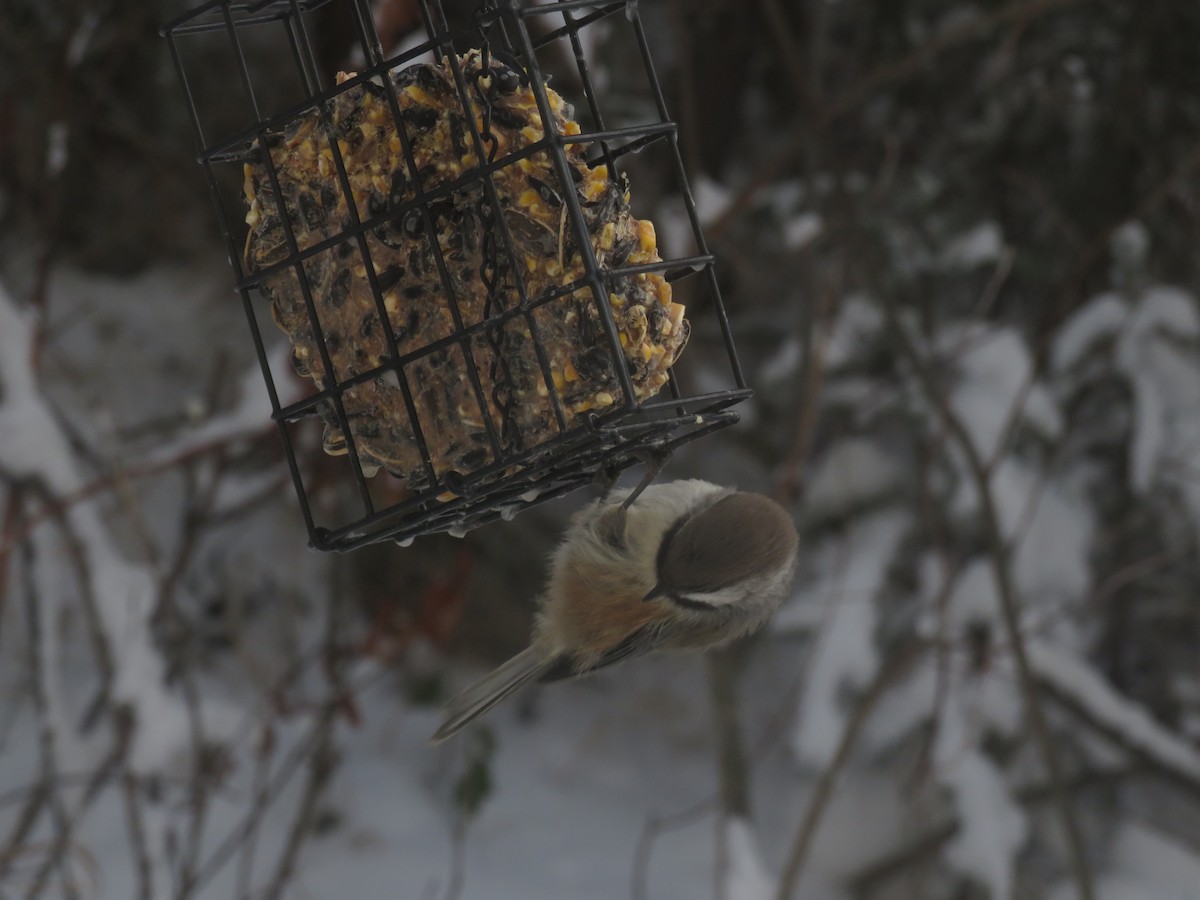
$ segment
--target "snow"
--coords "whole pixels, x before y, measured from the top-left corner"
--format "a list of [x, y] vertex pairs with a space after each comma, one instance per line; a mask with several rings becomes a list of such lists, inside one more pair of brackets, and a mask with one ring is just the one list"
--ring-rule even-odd
[[734, 193], [731, 189], [705, 176], [701, 175], [693, 180], [691, 186], [697, 213], [702, 224], [707, 224], [721, 217], [728, 208], [733, 199]]
[[966, 427], [977, 450], [986, 460], [994, 453], [1001, 438], [1006, 436], [1006, 429], [1015, 407], [1024, 422], [1049, 437], [1057, 435], [1062, 429], [1061, 416], [1051, 396], [1044, 386], [1030, 382], [1033, 372], [1032, 358], [1024, 341], [1016, 331], [1009, 328], [972, 325], [945, 329], [939, 340], [939, 351], [955, 360], [955, 376], [950, 394], [951, 408]]
[[776, 881], [763, 862], [753, 827], [744, 818], [734, 817], [725, 822], [725, 835], [727, 863], [723, 896], [731, 900], [775, 900], [777, 888]]
[[1029, 642], [1028, 653], [1031, 666], [1037, 677], [1054, 691], [1068, 697], [1086, 711], [1089, 716], [1119, 737], [1122, 743], [1152, 758], [1159, 764], [1179, 773], [1191, 781], [1200, 783], [1200, 752], [1156, 720], [1137, 703], [1123, 696], [1104, 680], [1094, 668], [1060, 646], [1039, 640]]
[[56, 120], [49, 125], [47, 132], [47, 144], [45, 168], [46, 176], [52, 179], [58, 177], [65, 169], [69, 160], [69, 142], [70, 132], [67, 123], [61, 120]]
[[789, 628], [788, 609], [794, 606], [823, 609], [824, 615], [803, 686], [799, 714], [792, 738], [793, 750], [800, 761], [815, 768], [827, 764], [836, 750], [846, 722], [845, 691], [864, 687], [873, 677], [880, 662], [874, 643], [874, 631], [877, 618], [876, 599], [900, 542], [912, 523], [906, 512], [886, 511], [862, 518], [841, 538], [832, 538], [814, 550], [815, 577], [802, 580], [799, 594], [779, 613], [774, 628], [779, 631]]
[[988, 888], [991, 898], [1012, 897], [1016, 856], [1028, 836], [1028, 826], [1025, 816], [1015, 802], [999, 769], [978, 750], [964, 748], [957, 745], [956, 716], [943, 713], [937, 746], [938, 781], [950, 790], [960, 819], [960, 829], [947, 848], [947, 862]]
[[815, 517], [844, 515], [865, 504], [875, 501], [898, 489], [905, 474], [900, 464], [888, 455], [872, 440], [865, 438], [850, 438], [840, 442], [828, 450], [812, 472], [805, 498], [806, 512]]
[[818, 238], [824, 230], [824, 220], [819, 214], [810, 211], [800, 213], [786, 221], [783, 228], [783, 238], [784, 246], [790, 251], [797, 251]]
[[1042, 473], [1007, 457], [995, 470], [991, 479], [991, 488], [1002, 531], [1014, 546], [1013, 565], [1016, 585], [1026, 599], [1041, 606], [1052, 606], [1057, 602], [1081, 599], [1090, 582], [1091, 574], [1089, 554], [1093, 532], [1091, 514], [1083, 499], [1073, 494], [1063, 482], [1050, 482]]
[[942, 267], [953, 269], [967, 269], [998, 261], [1003, 251], [1003, 235], [998, 223], [988, 221], [980, 223], [949, 241], [942, 252], [940, 260]]
[[781, 344], [778, 350], [761, 365], [759, 373], [763, 383], [774, 383], [781, 382], [790, 377], [798, 370], [803, 356], [803, 344], [796, 336], [788, 336]]
[[860, 294], [852, 294], [843, 298], [835, 325], [830, 334], [826, 349], [826, 363], [832, 370], [845, 365], [855, 358], [865, 344], [874, 339], [884, 326], [884, 317], [877, 305], [867, 296]]
[[[1190, 900], [1197, 896], [1200, 883], [1200, 856], [1177, 840], [1144, 825], [1134, 822], [1121, 826], [1105, 858], [1107, 873], [1097, 882], [1097, 900]], [[1050, 900], [1072, 900], [1076, 895], [1075, 884], [1064, 882], [1051, 891]]]
[[[140, 726], [136, 731], [132, 756], [134, 769], [147, 772], [166, 765], [188, 735], [183, 704], [166, 691], [161, 657], [152, 645], [147, 621], [155, 600], [155, 580], [147, 568], [128, 562], [117, 548], [95, 505], [84, 501], [70, 506], [67, 515], [94, 585], [95, 601], [106, 639], [115, 652], [113, 659], [116, 668], [113, 701], [129, 703]], [[56, 496], [68, 496], [82, 489], [86, 481], [75, 465], [70, 444], [48, 409], [37, 385], [31, 358], [34, 336], [32, 315], [19, 311], [0, 285], [0, 331], [17, 351], [0, 355], [0, 432], [7, 436], [0, 453], [0, 468], [14, 476], [41, 480]]]
[[1128, 268], [1140, 266], [1145, 262], [1151, 243], [1149, 231], [1143, 223], [1135, 219], [1121, 225], [1114, 231], [1110, 244], [1111, 249], [1117, 263]]
[[1053, 369], [1061, 373], [1080, 362], [1086, 353], [1102, 340], [1109, 339], [1123, 328], [1130, 315], [1129, 306], [1122, 297], [1113, 293], [1103, 293], [1090, 300], [1059, 329], [1052, 346], [1051, 359]]
[[[703, 659], [682, 656], [634, 661], [585, 681], [551, 686], [491, 714], [493, 792], [463, 833], [463, 900], [626, 897], [648, 822], [698, 809], [656, 836], [645, 867], [645, 896], [673, 900], [712, 896], [716, 876], [729, 900], [773, 898], [780, 867], [818, 770], [831, 761], [857, 696], [876, 675], [897, 629], [914, 628], [938, 647], [892, 683], [871, 715], [821, 822], [796, 900], [849, 900], [847, 881], [951, 812], [960, 828], [936, 857], [938, 878], [969, 878], [996, 898], [1014, 895], [1017, 864], [1052, 848], [1041, 817], [1017, 802], [1015, 789], [1029, 775], [1024, 706], [1004, 636], [991, 561], [977, 554], [946, 568], [909, 504], [913, 472], [902, 442], [865, 429], [861, 419], [847, 432], [821, 435], [800, 510], [808, 530], [794, 594], [752, 656], [740, 694], [753, 779], [754, 819], [724, 819], [717, 812], [713, 738]], [[121, 281], [56, 271], [48, 315], [53, 339], [35, 371], [29, 353], [38, 319], [0, 293], [0, 469], [37, 478], [62, 497], [94, 483], [96, 448], [114, 447], [127, 466], [165, 465], [214, 445], [253, 439], [274, 429], [256, 360], [234, 351], [221, 392], [202, 390], [211, 359], [172, 370], [170, 335], [213, 301], [213, 287], [178, 270]], [[1136, 414], [1129, 479], [1142, 491], [1174, 483], [1200, 508], [1179, 468], [1200, 433], [1199, 317], [1191, 294], [1159, 285], [1133, 294], [1101, 294], [1067, 322], [1053, 347], [1051, 372], [1034, 382], [1028, 341], [1015, 330], [968, 321], [936, 335], [954, 408], [985, 455], [995, 451], [1012, 423], [1049, 443], [1064, 437], [1066, 398], [1048, 385], [1082, 377], [1103, 353], [1130, 383]], [[354, 671], [361, 724], [338, 718], [333, 741], [339, 764], [319, 809], [332, 824], [312, 836], [299, 860], [295, 896], [375, 898], [445, 896], [454, 863], [454, 787], [470, 743], [426, 744], [438, 713], [407, 699], [400, 676], [366, 662]], [[1001, 452], [990, 477], [1002, 529], [1013, 544], [1012, 564], [1031, 661], [1049, 699], [1067, 698], [1098, 724], [1097, 735], [1072, 741], [1071, 763], [1125, 762], [1134, 752], [1181, 777], [1200, 782], [1200, 749], [1111, 685], [1087, 657], [1095, 549], [1102, 538], [1087, 493], [1073, 472], [1033, 453]], [[308, 553], [289, 489], [277, 503], [209, 541], [179, 592], [192, 601], [262, 592], [271, 610], [245, 646], [206, 661], [198, 714], [204, 736], [230, 767], [212, 798], [200, 858], [237, 833], [253, 794], [256, 748], [265, 719], [278, 735], [271, 771], [315, 726], [305, 682], [294, 709], [280, 714], [233, 657], [243, 654], [269, 674], [288, 657], [280, 647], [309, 638], [327, 598], [327, 558]], [[125, 518], [109, 492], [68, 505], [64, 522], [77, 539], [117, 674], [111, 691], [137, 718], [130, 767], [161, 793], [144, 801], [154, 896], [169, 896], [192, 770], [193, 728], [149, 623], [163, 573], [126, 533]], [[33, 569], [13, 554], [13, 565], [39, 589], [48, 725], [57, 736], [57, 764], [66, 773], [86, 772], [108, 748], [106, 728], [81, 731], [78, 719], [96, 687], [69, 549], [52, 518], [32, 531]], [[1093, 829], [1099, 898], [1106, 900], [1192, 900], [1200, 869], [1195, 848], [1122, 810], [1105, 810]], [[122, 897], [137, 894], [119, 785], [111, 785], [85, 813], [80, 789], [63, 789], [67, 813], [82, 815], [71, 845], [94, 862], [96, 895]], [[829, 335], [830, 398], [878, 399], [879, 385], [855, 370], [864, 346], [888, 340], [879, 307], [865, 295], [843, 297]], [[0, 792], [27, 788], [41, 763], [36, 710], [16, 702], [0, 732]], [[189, 476], [220, 512], [271, 488], [279, 468], [228, 472], [198, 461]], [[264, 884], [300, 800], [303, 768], [265, 816], [253, 880]], [[0, 634], [2, 657], [22, 664], [0, 672], [7, 694], [19, 698], [29, 649], [22, 641], [21, 603], [9, 600]], [[959, 458], [945, 458], [951, 523], [968, 522], [980, 507]], [[763, 369], [783, 379], [799, 364], [800, 344], [791, 339]], [[205, 899], [237, 896], [233, 863], [199, 892]], [[971, 651], [967, 633], [986, 624], [993, 651], [983, 659]], [[983, 231], [956, 252], [968, 260], [1002, 238]], [[174, 415], [169, 433], [138, 437], [145, 418]], [[247, 344], [235, 299], [226, 296], [232, 316], [230, 348]], [[270, 348], [272, 371], [288, 372], [287, 351], [278, 340]], [[280, 378], [284, 404], [308, 389], [299, 379]], [[0, 832], [10, 833], [19, 803], [0, 808]], [[227, 325], [200, 319], [210, 349]], [[995, 737], [1022, 748], [1015, 759], [992, 751]], [[1076, 896], [1065, 882], [1043, 887], [1054, 900]], [[159, 544], [169, 550], [181, 540], [173, 519]], [[72, 387], [65, 364], [97, 376]], [[129, 344], [153, 358], [112, 361]], [[43, 822], [30, 846], [45, 846], [53, 828]], [[105, 343], [98, 335], [115, 328], [124, 343]], [[914, 568], [915, 586], [891, 577]]]

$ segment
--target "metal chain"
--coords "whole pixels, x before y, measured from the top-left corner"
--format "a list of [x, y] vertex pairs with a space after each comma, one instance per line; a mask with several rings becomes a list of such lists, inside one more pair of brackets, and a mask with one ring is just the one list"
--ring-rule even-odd
[[[486, 339], [493, 354], [489, 373], [493, 384], [491, 398], [501, 417], [500, 438], [505, 452], [523, 450], [520, 430], [515, 419], [513, 377], [509, 367], [502, 326], [485, 328]], [[495, 212], [485, 189], [481, 191], [477, 207], [482, 234], [482, 259], [479, 270], [479, 277], [487, 293], [483, 314], [485, 321], [504, 311], [506, 307], [504, 283], [509, 272], [501, 257], [498, 245]], [[479, 26], [480, 46], [480, 67], [472, 76], [473, 87], [482, 111], [482, 127], [479, 135], [488, 146], [487, 164], [493, 163], [498, 150], [498, 141], [491, 129], [493, 111], [488, 89], [494, 85], [491, 64], [492, 57], [488, 32], [491, 24]], [[494, 8], [490, 0], [484, 0], [477, 13], [482, 17]], [[472, 111], [464, 110], [464, 114], [471, 115]], [[487, 79], [487, 88], [482, 84]]]

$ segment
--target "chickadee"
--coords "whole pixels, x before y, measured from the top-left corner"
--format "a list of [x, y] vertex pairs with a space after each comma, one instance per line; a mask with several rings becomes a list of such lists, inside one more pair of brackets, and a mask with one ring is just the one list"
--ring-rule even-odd
[[555, 554], [530, 646], [448, 702], [444, 721], [431, 740], [444, 740], [499, 703], [535, 681], [550, 681], [580, 676], [616, 662], [661, 649], [698, 650], [729, 641], [758, 629], [779, 605], [795, 569], [799, 539], [794, 524], [782, 507], [765, 496], [724, 488], [698, 479], [649, 486], [642, 492], [619, 491], [582, 509], [572, 520], [564, 540]]

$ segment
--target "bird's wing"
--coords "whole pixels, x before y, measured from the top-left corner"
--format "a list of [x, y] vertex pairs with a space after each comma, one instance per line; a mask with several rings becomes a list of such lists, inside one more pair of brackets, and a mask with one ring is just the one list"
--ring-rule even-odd
[[554, 662], [539, 647], [530, 647], [515, 656], [487, 675], [480, 681], [449, 700], [446, 706], [444, 722], [431, 739], [436, 744], [455, 734], [470, 722], [533, 681]]
[[576, 658], [568, 655], [559, 655], [537, 679], [541, 682], [552, 682], [586, 674], [632, 657], [638, 656], [656, 649], [662, 642], [663, 630], [660, 622], [644, 626], [604, 653], [595, 664], [579, 669]]

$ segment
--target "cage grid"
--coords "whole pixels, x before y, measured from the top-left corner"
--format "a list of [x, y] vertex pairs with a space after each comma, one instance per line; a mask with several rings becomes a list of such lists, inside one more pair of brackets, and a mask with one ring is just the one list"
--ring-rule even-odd
[[[343, 550], [386, 539], [406, 543], [418, 535], [446, 531], [457, 534], [586, 485], [601, 471], [611, 476], [652, 454], [659, 455], [737, 421], [734, 405], [749, 396], [701, 226], [635, 0], [572, 0], [526, 5], [514, 0], [483, 0], [465, 20], [451, 24], [440, 0], [418, 0], [426, 39], [390, 56], [385, 53], [367, 0], [213, 0], [163, 26], [195, 131], [199, 162], [207, 175], [311, 545], [321, 550]], [[729, 386], [688, 396], [677, 374], [689, 356], [676, 357], [666, 375], [664, 396], [639, 398], [609, 297], [623, 286], [651, 274], [673, 286], [688, 278], [718, 327]], [[575, 184], [582, 176], [576, 158], [623, 190], [622, 159], [653, 145], [664, 149], [680, 191], [696, 253], [672, 259], [601, 265]], [[566, 283], [530, 292], [497, 183], [514, 166], [534, 158], [550, 160], [560, 191], [547, 187], [561, 209], [558, 252], [561, 264], [564, 242], [579, 254], [580, 272]], [[452, 329], [413, 348], [401, 347], [376, 266], [379, 230], [408, 225], [429, 250]], [[473, 160], [461, 173], [438, 182], [418, 167], [413, 129], [398, 93], [399, 78], [420, 60], [431, 58], [450, 74]], [[412, 194], [362, 216], [335, 121], [339, 108], [369, 90], [383, 98], [401, 148], [402, 174]], [[322, 324], [320, 262], [338, 252], [360, 261], [385, 341], [376, 366], [340, 373], [333, 332]], [[331, 153], [330, 192], [347, 211], [332, 233], [299, 241], [271, 144], [306, 119]], [[585, 51], [585, 31], [600, 26], [631, 31], [654, 111], [650, 120], [608, 128]], [[576, 411], [556, 385], [547, 337], [557, 306], [588, 297], [601, 329], [579, 353], [589, 353], [612, 388], [608, 407]], [[319, 358], [309, 396], [282, 404], [277, 382], [296, 373], [274, 370], [259, 318], [283, 282], [299, 287], [298, 317]], [[399, 391], [417, 462], [403, 471], [372, 472], [378, 459], [352, 425], [358, 393], [385, 382]], [[482, 423], [477, 451], [448, 466], [429, 434], [437, 430], [422, 402], [431, 382], [453, 368], [464, 377]], [[360, 506], [342, 517], [316, 508], [299, 461], [307, 438], [323, 422], [346, 461]], [[263, 170], [285, 242], [282, 258], [251, 266], [246, 206], [228, 196], [228, 175], [253, 163]], [[471, 222], [461, 230], [480, 239], [478, 279], [486, 298], [481, 315], [473, 319], [435, 231], [440, 208], [453, 200]], [[358, 72], [330, 83], [313, 50], [313, 16], [336, 9], [351, 21], [361, 62]], [[585, 106], [576, 134], [560, 128], [538, 55], [547, 48], [565, 48]], [[543, 127], [525, 146], [501, 148], [495, 92], [514, 79], [531, 94]], [[268, 91], [251, 66], [254, 42], [277, 37], [281, 29], [294, 65], [291, 92]], [[546, 392], [543, 434], [529, 427], [508, 370], [519, 362]], [[242, 93], [242, 119], [210, 115], [203, 93], [215, 83]], [[508, 333], [526, 334], [532, 351], [523, 362], [514, 359]], [[233, 71], [214, 71], [211, 49], [217, 45]], [[203, 41], [210, 52], [188, 59], [193, 41]], [[272, 71], [270, 89], [283, 79]]]

